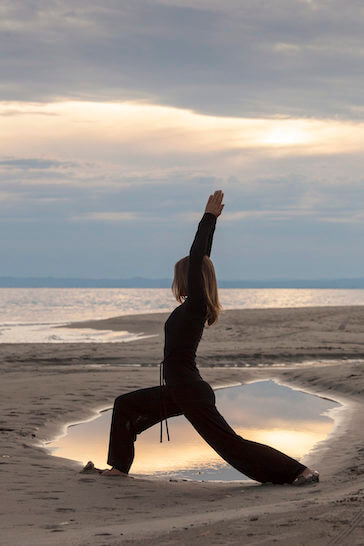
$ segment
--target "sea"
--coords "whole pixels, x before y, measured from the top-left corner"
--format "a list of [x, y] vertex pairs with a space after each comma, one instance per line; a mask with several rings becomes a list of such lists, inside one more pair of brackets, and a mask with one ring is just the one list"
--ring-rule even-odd
[[[68, 329], [67, 325], [72, 322], [111, 318], [116, 316], [160, 312], [170, 312], [178, 305], [169, 288], [0, 288], [0, 343], [34, 343], [97, 342], [125, 342], [144, 337], [142, 332], [113, 332], [109, 330], [95, 330], [91, 328]], [[245, 309], [320, 306], [364, 305], [364, 289], [245, 289], [219, 289], [220, 300], [224, 309]]]

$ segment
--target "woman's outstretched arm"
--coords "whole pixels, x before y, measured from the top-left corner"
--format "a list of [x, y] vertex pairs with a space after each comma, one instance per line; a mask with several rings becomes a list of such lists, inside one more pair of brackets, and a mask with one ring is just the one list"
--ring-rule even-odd
[[[210, 195], [209, 199], [206, 206], [205, 213], [210, 212], [217, 217], [221, 214], [224, 206], [222, 203], [223, 196], [224, 196], [223, 192], [220, 190], [216, 192], [215, 191], [214, 195]], [[212, 245], [213, 237], [215, 229], [215, 224], [213, 228], [210, 232], [206, 250], [205, 254], [210, 257]], [[217, 194], [220, 192], [220, 195]]]
[[223, 192], [219, 190], [209, 197], [204, 214], [200, 222], [193, 242], [190, 250], [189, 259], [188, 282], [188, 301], [195, 312], [204, 312], [205, 308], [205, 298], [202, 273], [202, 262], [205, 255], [209, 256], [211, 251], [213, 236], [217, 218], [222, 212], [224, 205], [222, 204], [223, 196]]

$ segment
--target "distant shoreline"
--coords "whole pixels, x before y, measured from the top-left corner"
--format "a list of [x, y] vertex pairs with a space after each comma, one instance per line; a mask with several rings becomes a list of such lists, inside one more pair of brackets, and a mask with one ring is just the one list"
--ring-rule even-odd
[[[140, 277], [136, 277], [125, 279], [96, 279], [74, 278], [40, 277], [0, 277], [0, 288], [171, 288], [172, 279], [167, 278], [153, 279]], [[288, 279], [254, 280], [218, 280], [219, 288], [262, 289], [364, 289], [364, 278], [338, 278], [336, 279]]]

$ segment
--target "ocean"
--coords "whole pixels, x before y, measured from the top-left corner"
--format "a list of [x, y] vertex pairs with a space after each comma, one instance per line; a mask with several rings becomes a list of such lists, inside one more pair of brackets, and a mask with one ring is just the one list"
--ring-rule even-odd
[[[76, 321], [103, 319], [122, 315], [172, 311], [178, 304], [174, 299], [170, 289], [145, 288], [0, 288], [0, 343], [16, 343], [39, 342], [53, 343], [74, 342], [113, 342], [128, 341], [141, 337], [132, 332], [113, 332], [105, 330], [54, 328]], [[219, 289], [219, 296], [224, 309], [236, 309], [290, 307], [358, 305], [364, 305], [364, 289]]]

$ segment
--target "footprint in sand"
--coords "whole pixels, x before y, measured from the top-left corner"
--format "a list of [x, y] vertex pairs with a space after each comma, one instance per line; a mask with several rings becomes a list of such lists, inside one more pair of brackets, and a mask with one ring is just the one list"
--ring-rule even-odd
[[59, 500], [59, 497], [54, 497], [48, 496], [46, 497], [33, 497], [34, 499], [39, 500]]

